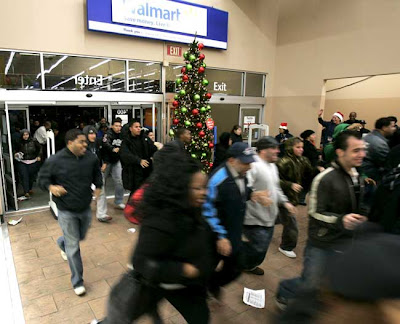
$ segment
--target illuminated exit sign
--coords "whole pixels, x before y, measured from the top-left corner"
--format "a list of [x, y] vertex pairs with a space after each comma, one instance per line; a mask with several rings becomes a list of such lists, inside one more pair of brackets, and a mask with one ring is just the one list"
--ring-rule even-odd
[[182, 47], [178, 46], [167, 45], [167, 55], [171, 56], [175, 56], [179, 57], [182, 56]]

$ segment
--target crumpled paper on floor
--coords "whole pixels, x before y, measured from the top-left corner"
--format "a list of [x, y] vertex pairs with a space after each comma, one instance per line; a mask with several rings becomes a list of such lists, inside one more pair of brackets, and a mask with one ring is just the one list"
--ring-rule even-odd
[[265, 289], [261, 290], [252, 290], [245, 287], [244, 286], [243, 302], [246, 304], [256, 308], [265, 308]]

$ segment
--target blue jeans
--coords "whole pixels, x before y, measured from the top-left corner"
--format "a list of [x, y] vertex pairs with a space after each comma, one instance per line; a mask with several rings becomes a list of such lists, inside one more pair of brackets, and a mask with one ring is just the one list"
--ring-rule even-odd
[[37, 174], [39, 170], [40, 164], [41, 163], [37, 162], [30, 164], [26, 164], [22, 162], [18, 162], [17, 164], [17, 168], [20, 176], [21, 181], [24, 191], [25, 194], [32, 190], [33, 184], [36, 179]]
[[301, 277], [281, 281], [278, 288], [278, 298], [286, 300], [293, 299], [298, 295], [300, 291], [308, 291], [317, 289], [320, 285], [322, 276], [324, 272], [327, 259], [336, 252], [332, 249], [324, 249], [313, 246], [308, 242], [305, 249], [304, 256], [303, 271]]
[[251, 270], [262, 263], [264, 260], [274, 233], [274, 227], [268, 227], [252, 225], [244, 225], [243, 229], [243, 233], [250, 242], [244, 242], [242, 247], [243, 251], [243, 268], [247, 270]]
[[122, 166], [120, 161], [116, 162], [118, 163], [108, 164], [106, 169], [103, 175], [103, 186], [100, 194], [97, 200], [97, 206], [96, 217], [99, 219], [104, 218], [107, 214], [107, 200], [105, 191], [107, 178], [111, 174], [114, 183], [115, 189], [115, 204], [118, 205], [123, 203], [124, 190], [122, 180]]
[[64, 210], [58, 210], [58, 221], [64, 235], [58, 238], [57, 243], [61, 249], [67, 254], [68, 261], [71, 272], [71, 281], [74, 288], [78, 287], [83, 285], [83, 266], [80, 251], [79, 242], [84, 239], [91, 223], [91, 210], [89, 206], [87, 210], [80, 212], [76, 212]]

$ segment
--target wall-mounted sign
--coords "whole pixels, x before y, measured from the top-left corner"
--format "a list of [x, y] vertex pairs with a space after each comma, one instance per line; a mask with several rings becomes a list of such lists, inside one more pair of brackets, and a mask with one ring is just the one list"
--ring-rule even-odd
[[175, 56], [180, 57], [182, 56], [182, 48], [181, 46], [177, 46], [167, 45], [167, 55], [171, 56]]
[[204, 43], [205, 46], [222, 49], [227, 49], [228, 29], [228, 13], [214, 8], [209, 7], [177, 0], [87, 0], [87, 9], [88, 29], [92, 31], [98, 31], [132, 36], [148, 38], [171, 41], [186, 44], [191, 42], [196, 34], [198, 41]]
[[255, 124], [256, 122], [256, 116], [244, 116], [244, 124], [248, 124], [247, 125], [251, 124]]
[[213, 85], [213, 90], [217, 92], [226, 92], [227, 90], [227, 84], [225, 82], [217, 83], [219, 82], [214, 82]]
[[76, 85], [80, 85], [82, 88], [86, 86], [102, 86], [103, 84], [103, 75], [91, 76], [85, 75], [87, 76], [77, 76], [74, 78], [75, 82]]

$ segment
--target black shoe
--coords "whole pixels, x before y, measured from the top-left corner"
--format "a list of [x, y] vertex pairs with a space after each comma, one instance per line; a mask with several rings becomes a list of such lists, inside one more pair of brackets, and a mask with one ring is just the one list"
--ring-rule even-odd
[[259, 267], [255, 267], [254, 269], [250, 270], [245, 270], [243, 271], [250, 274], [259, 275], [264, 275], [264, 270]]
[[278, 296], [276, 296], [275, 299], [276, 306], [282, 311], [285, 311], [288, 305], [287, 300]]
[[218, 287], [209, 287], [209, 290], [208, 288], [210, 295], [211, 293], [211, 296], [218, 300], [220, 300], [221, 296], [221, 289], [218, 285]]

